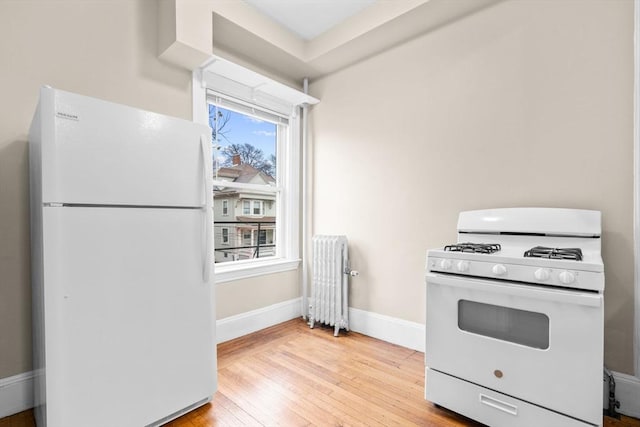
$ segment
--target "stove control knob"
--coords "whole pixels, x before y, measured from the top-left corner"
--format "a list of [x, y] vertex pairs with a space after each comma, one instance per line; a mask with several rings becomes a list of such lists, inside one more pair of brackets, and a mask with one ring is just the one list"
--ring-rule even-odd
[[570, 284], [574, 282], [575, 280], [575, 275], [571, 272], [567, 271], [563, 271], [558, 276], [561, 283], [566, 284]]
[[440, 269], [447, 270], [448, 270], [452, 267], [452, 263], [450, 260], [444, 259], [440, 261], [439, 265]]
[[545, 269], [541, 268], [535, 271], [534, 274], [535, 279], [541, 281], [545, 281], [549, 279], [550, 275], [549, 269]]
[[504, 265], [500, 264], [497, 264], [493, 266], [492, 271], [495, 275], [500, 276], [502, 276], [506, 274], [507, 273], [507, 269]]
[[456, 266], [458, 271], [461, 272], [465, 272], [469, 270], [469, 262], [467, 261], [459, 261]]

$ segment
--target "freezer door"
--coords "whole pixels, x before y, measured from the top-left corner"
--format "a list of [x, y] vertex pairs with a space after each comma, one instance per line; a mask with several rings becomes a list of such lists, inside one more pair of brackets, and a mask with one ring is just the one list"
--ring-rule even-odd
[[[200, 206], [204, 204], [204, 180], [205, 162], [211, 163], [211, 131], [209, 127], [183, 120], [49, 88], [42, 88], [40, 103], [43, 203], [157, 206]], [[201, 145], [201, 138], [206, 138], [207, 144]]]
[[211, 283], [203, 278], [204, 214], [202, 210], [184, 209], [46, 207], [44, 211], [44, 276], [46, 368], [46, 409], [49, 427], [102, 426], [145, 426], [194, 404], [206, 402], [216, 389], [216, 368], [214, 326], [214, 297]]

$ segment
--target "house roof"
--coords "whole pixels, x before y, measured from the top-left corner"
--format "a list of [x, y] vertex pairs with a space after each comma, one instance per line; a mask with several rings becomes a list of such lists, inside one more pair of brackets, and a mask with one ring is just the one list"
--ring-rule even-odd
[[262, 180], [264, 184], [270, 184], [275, 183], [275, 179], [271, 176], [248, 164], [241, 164], [230, 167], [223, 167], [218, 169], [217, 176], [221, 178], [229, 178], [232, 182], [243, 183], [256, 183], [254, 178], [258, 177]]

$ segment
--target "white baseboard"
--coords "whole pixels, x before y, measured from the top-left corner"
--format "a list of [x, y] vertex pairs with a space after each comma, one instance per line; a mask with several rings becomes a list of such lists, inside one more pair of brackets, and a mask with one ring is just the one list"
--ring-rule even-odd
[[34, 379], [35, 373], [31, 371], [9, 377], [0, 379], [0, 418], [6, 417], [29, 409], [33, 407], [34, 397], [33, 393], [34, 389]]
[[[349, 308], [349, 324], [351, 330], [388, 342], [423, 352], [425, 351], [425, 325], [358, 309]], [[217, 343], [224, 342], [301, 316], [301, 299], [297, 298], [259, 309], [218, 320], [217, 325]], [[27, 372], [0, 380], [0, 418], [5, 417], [29, 409], [33, 406], [34, 372]], [[620, 402], [619, 413], [640, 419], [640, 378], [613, 371], [616, 384], [616, 397]]]
[[349, 308], [349, 325], [351, 330], [369, 336], [388, 342], [412, 349], [423, 352], [425, 351], [425, 326], [422, 324], [375, 313], [353, 308]]
[[613, 372], [616, 388], [615, 392], [616, 398], [620, 403], [620, 408], [617, 410], [622, 414], [636, 418], [640, 418], [640, 378], [617, 372]]
[[216, 321], [216, 335], [217, 343], [223, 342], [246, 335], [271, 326], [302, 316], [301, 309], [301, 298], [296, 298], [252, 311], [221, 319]]

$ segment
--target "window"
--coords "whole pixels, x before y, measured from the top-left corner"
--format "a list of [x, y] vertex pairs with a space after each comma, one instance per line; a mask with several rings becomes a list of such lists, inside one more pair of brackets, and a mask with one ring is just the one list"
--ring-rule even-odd
[[248, 216], [252, 215], [255, 216], [261, 216], [265, 215], [265, 209], [264, 211], [265, 202], [268, 202], [268, 207], [270, 210], [273, 206], [273, 202], [266, 200], [243, 200], [243, 215]]
[[[227, 228], [221, 228], [221, 242], [224, 244], [229, 244], [229, 229]], [[226, 257], [226, 251], [225, 253], [225, 259]]]
[[263, 201], [259, 200], [254, 200], [253, 203], [253, 210], [252, 214], [255, 215], [263, 215], [263, 211], [262, 207], [263, 205]]
[[[214, 239], [216, 259], [215, 278], [218, 283], [264, 274], [294, 269], [298, 267], [299, 238], [301, 105], [318, 103], [317, 99], [217, 56], [204, 67], [194, 71], [192, 88], [194, 121], [211, 125], [214, 148], [214, 199], [229, 199], [228, 216], [214, 218], [215, 228], [229, 228], [229, 246], [224, 248], [227, 258], [219, 249], [220, 242]], [[239, 176], [247, 163], [261, 172], [251, 176]], [[244, 145], [249, 144], [261, 150], [258, 163], [250, 163], [253, 149]], [[262, 137], [263, 146], [252, 142], [244, 136]], [[251, 248], [232, 249], [243, 245], [247, 235]]]
[[[246, 261], [277, 256], [278, 248], [275, 239], [267, 246], [266, 239], [257, 239], [266, 230], [277, 230], [278, 206], [282, 196], [278, 187], [278, 153], [281, 147], [286, 145], [288, 137], [288, 118], [252, 108], [249, 112], [245, 106], [224, 98], [214, 97], [208, 101], [209, 123], [216, 148], [213, 161], [214, 171], [214, 199], [220, 199], [222, 206], [219, 217], [214, 214], [214, 227], [227, 228], [230, 234], [243, 237], [240, 241], [235, 241], [231, 244], [223, 237], [222, 243], [226, 247], [213, 250], [235, 254], [234, 260]], [[237, 198], [242, 201], [242, 215], [229, 215], [228, 200]], [[227, 258], [218, 256], [214, 259], [216, 263], [225, 263], [234, 262]]]

